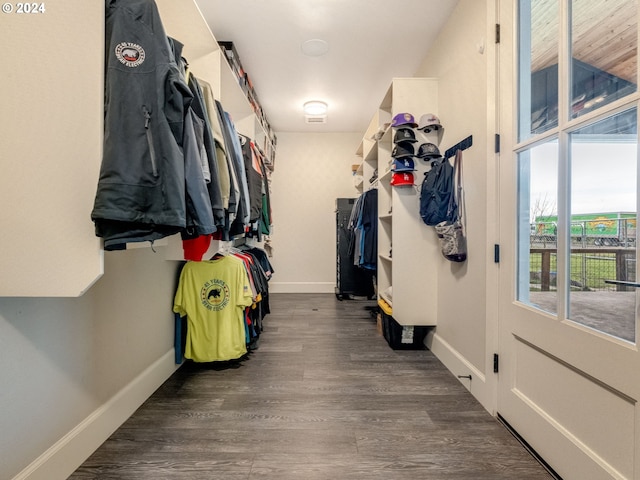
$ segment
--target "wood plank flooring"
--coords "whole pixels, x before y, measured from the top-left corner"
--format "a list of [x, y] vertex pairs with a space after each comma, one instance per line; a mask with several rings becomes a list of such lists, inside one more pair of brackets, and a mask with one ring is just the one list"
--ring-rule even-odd
[[331, 294], [271, 294], [271, 314], [267, 316], [259, 348], [249, 358], [230, 368], [209, 365], [185, 364], [69, 478], [73, 480], [87, 479], [114, 480], [178, 479], [267, 480], [416, 480], [420, 479], [531, 480], [552, 478], [498, 422], [486, 412], [470, 394], [429, 351], [393, 351], [376, 331], [375, 321], [364, 307], [375, 302], [339, 301]]

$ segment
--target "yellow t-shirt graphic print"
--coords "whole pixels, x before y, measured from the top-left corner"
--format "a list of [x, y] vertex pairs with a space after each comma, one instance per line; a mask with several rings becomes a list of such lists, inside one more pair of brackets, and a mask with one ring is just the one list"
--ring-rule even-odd
[[248, 276], [243, 261], [232, 256], [226, 256], [215, 260], [196, 262], [187, 262], [182, 271], [174, 302], [173, 311], [181, 316], [187, 316], [187, 333], [184, 357], [198, 362], [224, 361], [239, 358], [246, 353], [246, 342], [244, 308], [252, 304], [252, 294]]
[[224, 309], [229, 303], [229, 299], [230, 295], [229, 288], [225, 282], [219, 279], [212, 279], [212, 280], [205, 282], [201, 291], [201, 300], [206, 309], [218, 311]]

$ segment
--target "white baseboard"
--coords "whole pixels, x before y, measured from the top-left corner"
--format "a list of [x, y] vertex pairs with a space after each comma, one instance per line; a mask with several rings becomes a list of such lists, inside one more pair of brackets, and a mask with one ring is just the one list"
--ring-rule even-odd
[[151, 365], [109, 400], [92, 413], [17, 475], [12, 480], [62, 480], [66, 479], [119, 427], [129, 418], [178, 367], [174, 361], [174, 350], [172, 349]]
[[336, 285], [331, 282], [283, 282], [269, 281], [269, 293], [329, 293], [334, 294]]
[[486, 378], [485, 374], [469, 361], [438, 334], [431, 331], [425, 340], [426, 345], [454, 376], [466, 376], [471, 375], [472, 379], [464, 378], [459, 378], [459, 380], [471, 393], [489, 413], [493, 413], [496, 407], [492, 405], [492, 395], [491, 388], [495, 388], [495, 381]]

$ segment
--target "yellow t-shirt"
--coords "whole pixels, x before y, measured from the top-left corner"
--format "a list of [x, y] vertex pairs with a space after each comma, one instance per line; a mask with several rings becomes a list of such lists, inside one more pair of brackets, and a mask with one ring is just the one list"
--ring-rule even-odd
[[248, 276], [243, 261], [230, 255], [213, 260], [198, 262], [187, 262], [182, 271], [174, 302], [173, 311], [181, 316], [187, 316], [187, 335], [184, 357], [198, 362], [222, 361], [239, 358], [246, 353], [246, 344], [244, 308], [252, 304], [252, 294]]

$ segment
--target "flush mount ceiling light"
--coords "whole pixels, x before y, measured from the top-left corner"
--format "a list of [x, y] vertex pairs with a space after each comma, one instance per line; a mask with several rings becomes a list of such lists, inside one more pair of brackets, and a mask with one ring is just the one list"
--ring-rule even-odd
[[308, 56], [315, 57], [321, 56], [325, 54], [329, 51], [329, 46], [327, 42], [323, 40], [319, 39], [312, 39], [306, 41], [301, 44], [301, 50], [303, 54]]
[[306, 115], [310, 115], [317, 116], [326, 115], [328, 108], [328, 106], [326, 102], [314, 100], [315, 101], [309, 101], [304, 103], [303, 110]]

